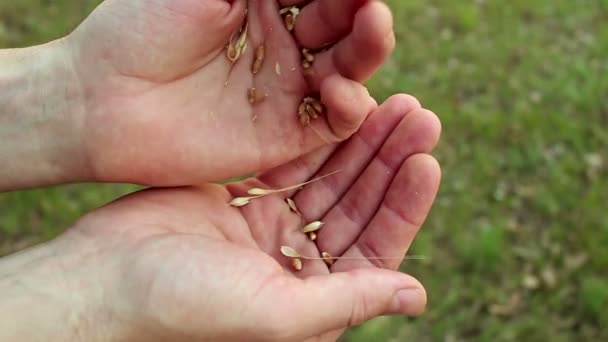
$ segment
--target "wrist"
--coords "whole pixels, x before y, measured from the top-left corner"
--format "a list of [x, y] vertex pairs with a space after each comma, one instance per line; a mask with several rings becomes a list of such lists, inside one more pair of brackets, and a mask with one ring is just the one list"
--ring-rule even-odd
[[78, 293], [67, 291], [66, 276], [59, 266], [61, 262], [54, 254], [52, 244], [44, 244], [17, 254], [3, 258], [0, 262], [0, 290], [2, 294], [0, 301], [0, 315], [5, 316], [0, 318], [0, 341], [31, 341], [54, 340], [75, 340], [79, 334], [80, 318], [84, 310], [81, 304], [82, 299]]
[[7, 167], [0, 171], [0, 191], [34, 187], [88, 180], [90, 176], [90, 168], [83, 152], [81, 135], [84, 118], [83, 92], [74, 68], [69, 46], [63, 38], [44, 45], [27, 48], [0, 51], [0, 138], [3, 142], [0, 148], [0, 159]]

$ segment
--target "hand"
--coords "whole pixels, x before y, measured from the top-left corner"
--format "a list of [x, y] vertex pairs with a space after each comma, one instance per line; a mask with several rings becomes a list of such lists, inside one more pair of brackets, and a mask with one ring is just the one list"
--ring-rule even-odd
[[[82, 121], [86, 152], [96, 180], [130, 182], [159, 186], [189, 185], [241, 175], [282, 164], [324, 144], [344, 140], [354, 133], [376, 104], [359, 82], [366, 80], [379, 68], [394, 47], [391, 11], [379, 1], [344, 0], [281, 1], [285, 4], [304, 4], [292, 35], [285, 29], [276, 1], [244, 0], [107, 0], [67, 39], [73, 53], [75, 68], [84, 91], [86, 117]], [[297, 108], [305, 95], [318, 93], [326, 108], [326, 117], [312, 123], [314, 130], [298, 123]], [[231, 37], [244, 22], [246, 16], [248, 23], [248, 47], [242, 57], [233, 64], [227, 58], [225, 48]], [[299, 46], [317, 50], [329, 43], [329, 50], [317, 54], [312, 68], [307, 73], [302, 69]], [[251, 69], [255, 49], [264, 43], [266, 53], [261, 71], [254, 78]], [[251, 86], [268, 95], [264, 101], [251, 106], [246, 95]]]
[[[263, 340], [287, 341], [313, 339], [334, 340], [348, 327], [383, 314], [420, 314], [425, 307], [426, 297], [422, 285], [412, 277], [396, 272], [401, 260], [369, 260], [365, 258], [403, 257], [430, 209], [438, 188], [440, 172], [437, 162], [428, 154], [438, 141], [440, 125], [435, 115], [421, 108], [415, 100], [405, 96], [395, 96], [385, 102], [364, 124], [361, 130], [343, 145], [333, 145], [273, 170], [257, 178], [226, 186], [212, 185], [190, 188], [146, 190], [124, 198], [88, 215], [58, 241], [62, 251], [77, 250], [75, 260], [66, 266], [71, 293], [92, 293], [83, 312], [72, 315], [103, 324], [94, 328], [116, 332], [130, 340], [179, 339], [252, 341]], [[231, 198], [241, 195], [253, 186], [283, 187], [337, 170], [343, 171], [296, 192], [259, 198], [239, 209], [227, 205]], [[302, 272], [295, 272], [279, 250], [282, 245], [291, 246], [306, 256], [318, 256], [321, 251], [351, 259], [338, 260], [329, 268], [320, 260], [304, 260]], [[324, 223], [315, 246], [300, 230], [304, 223], [321, 219]], [[287, 195], [294, 199], [303, 219], [290, 211], [283, 199]]]

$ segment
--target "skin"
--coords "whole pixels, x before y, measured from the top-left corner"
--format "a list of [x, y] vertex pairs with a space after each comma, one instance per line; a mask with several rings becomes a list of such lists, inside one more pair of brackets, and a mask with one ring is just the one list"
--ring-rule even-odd
[[[0, 260], [0, 335], [0, 340], [38, 341], [55, 340], [115, 341], [152, 340], [269, 341], [334, 340], [347, 328], [383, 314], [419, 315], [426, 304], [426, 294], [420, 282], [396, 270], [433, 203], [440, 180], [439, 165], [429, 154], [439, 139], [440, 124], [436, 116], [405, 95], [395, 96], [378, 108], [361, 83], [372, 76], [395, 46], [390, 10], [379, 1], [335, 0], [281, 1], [282, 5], [299, 5], [303, 8], [292, 35], [287, 32], [277, 14], [279, 7], [275, 1], [249, 0], [107, 0], [69, 36], [39, 47], [0, 51], [0, 160], [11, 162], [0, 168], [0, 191], [80, 181], [128, 182], [159, 186], [202, 185], [143, 190], [87, 214], [60, 238]], [[226, 204], [235, 196], [242, 196], [250, 186], [280, 188], [309, 180], [340, 168], [340, 172], [295, 192], [264, 197], [239, 210]], [[281, 245], [289, 245], [305, 255], [316, 256], [322, 251], [351, 259], [339, 260], [329, 268], [321, 260], [305, 260], [302, 272], [294, 272], [288, 259], [278, 253]], [[246, 6], [249, 25], [249, 47], [235, 64], [225, 57], [225, 44], [244, 19]], [[303, 96], [318, 93], [327, 110], [308, 128], [298, 124], [296, 110]], [[300, 69], [299, 47], [328, 49], [317, 54], [314, 66], [307, 73]], [[298, 231], [305, 223], [316, 220], [326, 222], [315, 245]], [[267, 58], [255, 79], [250, 72], [255, 47], [264, 42]], [[269, 92], [265, 101], [252, 107], [247, 101], [247, 90], [252, 86]], [[225, 186], [204, 183], [258, 171], [260, 176]], [[292, 214], [283, 200], [292, 196], [303, 216]]]
[[[410, 96], [400, 95], [391, 98], [369, 117], [358, 133], [344, 143], [331, 145], [246, 181], [223, 186], [210, 184], [197, 187], [146, 190], [126, 197], [90, 213], [57, 240], [0, 262], [0, 289], [15, 299], [0, 301], [0, 312], [10, 312], [12, 319], [0, 319], [0, 340], [104, 340], [313, 341], [333, 341], [348, 327], [385, 314], [417, 315], [425, 309], [426, 295], [421, 284], [413, 278], [396, 271], [400, 260], [339, 260], [329, 268], [321, 261], [305, 260], [302, 272], [294, 272], [286, 258], [279, 253], [280, 246], [289, 245], [305, 255], [318, 255], [321, 250], [330, 250], [334, 256], [403, 257], [428, 213], [438, 189], [440, 172], [437, 162], [428, 154], [436, 145], [440, 132], [439, 119]], [[259, 198], [241, 209], [226, 205], [232, 197], [243, 195], [250, 186], [284, 187], [318, 177], [338, 167], [341, 172], [296, 192]], [[304, 223], [319, 219], [325, 222], [316, 245], [299, 232]], [[304, 218], [291, 212], [284, 201], [285, 195], [293, 198]], [[352, 200], [361, 195], [361, 188], [366, 190], [364, 201]], [[32, 269], [26, 274], [17, 272], [25, 267]], [[344, 217], [335, 212], [351, 213]]]
[[[40, 47], [0, 52], [0, 122], [11, 143], [0, 148], [2, 160], [14, 160], [10, 167], [0, 170], [0, 191], [80, 181], [126, 182], [157, 186], [175, 186], [200, 184], [273, 168], [331, 142], [342, 141], [352, 135], [377, 105], [362, 85], [385, 61], [395, 44], [390, 10], [379, 1], [343, 0], [338, 8], [332, 0], [297, 1], [303, 9], [292, 35], [287, 31], [278, 15], [280, 5], [274, 1], [248, 0], [106, 0], [69, 36]], [[300, 125], [297, 119], [297, 108], [303, 96], [317, 93], [326, 108], [326, 114], [312, 124], [314, 129]], [[245, 20], [245, 7], [249, 24], [248, 49], [234, 65], [227, 59], [225, 47], [231, 36]], [[299, 45], [313, 50], [328, 45], [328, 50], [318, 54], [313, 68], [306, 72], [300, 67]], [[266, 48], [266, 57], [260, 73], [254, 77], [250, 71], [256, 47], [262, 43]], [[247, 90], [253, 86], [269, 95], [265, 101], [252, 107], [247, 101]], [[280, 76], [274, 71], [277, 63], [281, 70]]]

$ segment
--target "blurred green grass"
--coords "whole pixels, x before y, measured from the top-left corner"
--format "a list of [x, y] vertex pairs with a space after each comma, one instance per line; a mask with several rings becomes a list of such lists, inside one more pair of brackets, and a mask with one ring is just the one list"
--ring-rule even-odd
[[[398, 47], [393, 57], [368, 85], [379, 102], [397, 91], [413, 94], [441, 117], [445, 132], [436, 154], [443, 167], [443, 183], [434, 209], [410, 252], [427, 256], [428, 260], [405, 262], [403, 270], [420, 278], [429, 291], [429, 312], [417, 319], [382, 317], [349, 332], [344, 341], [608, 341], [608, 316], [603, 313], [608, 303], [608, 193], [608, 0], [475, 0], [388, 0], [395, 15]], [[83, 213], [135, 188], [129, 186], [109, 185], [73, 185], [0, 195], [0, 255], [53, 236]], [[67, 34], [94, 6], [97, 1], [23, 0], [0, 3], [0, 47], [28, 46]]]

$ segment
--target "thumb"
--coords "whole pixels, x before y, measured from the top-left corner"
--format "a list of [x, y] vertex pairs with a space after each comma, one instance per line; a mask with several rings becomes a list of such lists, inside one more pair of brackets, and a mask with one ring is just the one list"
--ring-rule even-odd
[[376, 102], [365, 87], [361, 84], [336, 74], [325, 79], [321, 86], [321, 99], [328, 111], [327, 119], [330, 130], [339, 142], [347, 139], [358, 130], [369, 114], [373, 112], [378, 106]]
[[291, 332], [295, 335], [306, 337], [326, 332], [358, 325], [369, 320], [382, 315], [392, 314], [417, 315], [423, 312], [426, 305], [426, 293], [422, 285], [413, 277], [397, 272], [379, 269], [358, 269], [352, 271], [312, 277], [297, 281], [297, 285], [291, 284], [288, 289], [282, 289], [289, 292], [286, 308], [290, 313], [284, 317], [294, 318], [296, 322], [292, 325], [288, 324]]

